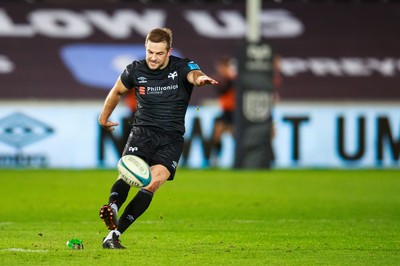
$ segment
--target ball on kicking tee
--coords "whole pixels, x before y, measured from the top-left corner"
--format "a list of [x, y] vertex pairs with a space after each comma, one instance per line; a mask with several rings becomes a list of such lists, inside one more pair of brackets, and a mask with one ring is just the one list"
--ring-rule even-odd
[[131, 186], [138, 187], [143, 187], [148, 185], [151, 181], [151, 172], [148, 164], [144, 160], [137, 156], [133, 155], [124, 155], [119, 161], [117, 167], [118, 171], [122, 179]]

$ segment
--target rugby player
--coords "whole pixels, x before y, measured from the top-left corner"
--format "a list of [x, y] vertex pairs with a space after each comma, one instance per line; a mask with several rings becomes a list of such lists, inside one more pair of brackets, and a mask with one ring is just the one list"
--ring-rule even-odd
[[157, 28], [150, 31], [145, 40], [146, 55], [144, 60], [134, 61], [126, 67], [105, 99], [104, 105], [98, 120], [99, 124], [106, 130], [111, 131], [119, 124], [108, 119], [124, 94], [133, 89], [137, 100], [137, 109], [131, 131], [122, 155], [132, 154], [140, 157], [148, 163], [151, 170], [152, 180], [148, 186], [141, 188], [125, 208], [122, 214], [118, 217], [118, 212], [126, 200], [131, 187], [119, 177], [113, 185], [109, 195], [108, 204], [102, 206], [100, 210], [100, 217], [110, 231], [103, 241], [102, 246], [108, 249], [123, 249], [119, 238], [148, 208], [156, 191], [168, 180], [173, 180], [183, 148], [184, 142], [183, 136], [185, 132], [184, 121], [190, 98], [194, 87], [217, 84], [217, 81], [203, 73], [198, 65], [189, 59], [172, 56], [172, 31], [167, 28]]

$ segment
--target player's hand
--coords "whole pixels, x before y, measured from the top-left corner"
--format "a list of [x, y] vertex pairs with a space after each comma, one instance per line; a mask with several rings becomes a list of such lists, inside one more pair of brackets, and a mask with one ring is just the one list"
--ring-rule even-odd
[[219, 83], [215, 80], [205, 75], [203, 75], [199, 76], [196, 80], [196, 81], [195, 85], [198, 86], [203, 86], [208, 84], [215, 85], [213, 84], [217, 84]]
[[114, 130], [114, 127], [119, 125], [119, 123], [109, 121], [103, 122], [99, 120], [99, 123], [101, 127], [107, 131], [111, 131], [110, 132]]

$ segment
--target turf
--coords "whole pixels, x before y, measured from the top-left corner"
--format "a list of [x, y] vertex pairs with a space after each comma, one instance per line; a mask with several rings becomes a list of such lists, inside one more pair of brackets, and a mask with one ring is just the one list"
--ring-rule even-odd
[[[101, 241], [108, 231], [98, 217], [99, 207], [106, 202], [110, 187], [114, 181], [116, 170], [0, 170], [0, 191], [2, 198], [0, 213], [0, 257], [1, 265], [400, 265], [400, 170], [283, 170], [261, 171], [205, 170], [179, 169], [175, 181], [166, 183], [156, 195], [150, 208], [120, 239], [127, 250], [102, 250]], [[83, 239], [85, 250], [71, 250], [66, 245], [66, 241], [73, 238]], [[130, 198], [135, 194], [131, 191]]]

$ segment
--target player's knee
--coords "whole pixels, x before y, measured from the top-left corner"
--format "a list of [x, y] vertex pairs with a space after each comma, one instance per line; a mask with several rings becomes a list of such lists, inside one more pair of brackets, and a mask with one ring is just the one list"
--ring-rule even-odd
[[161, 165], [151, 166], [152, 180], [149, 185], [144, 188], [146, 189], [154, 193], [155, 193], [166, 180], [168, 180], [170, 173], [167, 168]]

